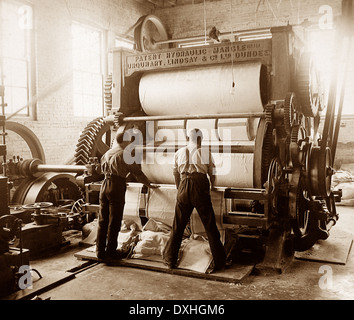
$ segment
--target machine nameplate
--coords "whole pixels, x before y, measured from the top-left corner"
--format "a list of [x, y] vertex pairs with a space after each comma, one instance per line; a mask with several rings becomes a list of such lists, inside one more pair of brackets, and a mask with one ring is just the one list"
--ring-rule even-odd
[[253, 41], [239, 42], [208, 46], [183, 48], [150, 53], [127, 55], [125, 63], [125, 75], [129, 76], [136, 72], [146, 71], [160, 69], [166, 69], [207, 65], [236, 62], [235, 63], [253, 60], [261, 60], [266, 65], [271, 64], [272, 48], [272, 43], [270, 39]]

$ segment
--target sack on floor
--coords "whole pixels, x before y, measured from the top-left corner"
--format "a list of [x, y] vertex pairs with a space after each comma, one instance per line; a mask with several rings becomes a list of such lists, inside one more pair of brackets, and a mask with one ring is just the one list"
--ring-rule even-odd
[[209, 242], [202, 237], [198, 237], [194, 238], [191, 238], [184, 240], [181, 247], [179, 265], [178, 263], [178, 268], [184, 269], [201, 273], [206, 273], [213, 259], [210, 249]]

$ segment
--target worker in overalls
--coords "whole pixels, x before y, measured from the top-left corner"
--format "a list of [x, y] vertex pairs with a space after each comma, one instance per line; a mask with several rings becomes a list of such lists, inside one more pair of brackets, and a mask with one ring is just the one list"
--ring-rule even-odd
[[209, 148], [202, 148], [203, 133], [198, 129], [192, 129], [188, 136], [189, 139], [188, 146], [177, 151], [175, 155], [175, 161], [173, 173], [178, 190], [174, 221], [170, 237], [164, 250], [163, 257], [165, 264], [172, 269], [177, 266], [179, 252], [184, 232], [194, 208], [197, 210], [205, 229], [213, 258], [214, 266], [213, 271], [219, 270], [224, 268], [226, 261], [226, 253], [220, 238], [220, 233], [216, 225], [216, 221], [211, 199], [210, 189], [214, 187], [215, 179], [214, 169], [215, 165]]
[[97, 258], [104, 260], [112, 260], [121, 259], [124, 255], [119, 251], [117, 251], [118, 243], [118, 237], [121, 227], [125, 203], [125, 197], [127, 186], [127, 178], [129, 174], [133, 175], [137, 182], [141, 183], [150, 188], [158, 188], [158, 185], [152, 185], [149, 180], [141, 170], [140, 166], [136, 162], [132, 163], [127, 157], [131, 156], [124, 151], [130, 143], [124, 140], [124, 134], [119, 134], [116, 139], [118, 145], [110, 150], [102, 157], [101, 162], [102, 171], [105, 176], [100, 192], [100, 208], [98, 225], [96, 243], [96, 252]]

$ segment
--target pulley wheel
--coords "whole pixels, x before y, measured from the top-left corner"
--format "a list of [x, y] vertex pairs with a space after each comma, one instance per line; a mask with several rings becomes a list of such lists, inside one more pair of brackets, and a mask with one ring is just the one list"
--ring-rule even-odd
[[327, 147], [324, 151], [319, 147], [314, 147], [310, 150], [307, 167], [308, 171], [308, 178], [310, 187], [311, 195], [319, 197], [329, 197], [331, 192], [331, 186], [333, 171], [331, 166], [332, 162], [331, 150]]
[[161, 20], [156, 16], [152, 15], [142, 16], [139, 20], [137, 28], [135, 29], [134, 36], [136, 47], [137, 50], [143, 52], [155, 51], [169, 48], [168, 44], [159, 44], [158, 41], [164, 41], [168, 40], [168, 35], [166, 30]]

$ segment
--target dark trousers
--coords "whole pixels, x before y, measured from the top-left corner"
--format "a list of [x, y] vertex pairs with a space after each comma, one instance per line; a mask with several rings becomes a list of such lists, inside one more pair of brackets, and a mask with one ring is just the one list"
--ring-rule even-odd
[[126, 183], [126, 179], [116, 176], [110, 176], [112, 177], [105, 178], [102, 185], [100, 193], [100, 207], [96, 243], [96, 251], [97, 255], [112, 254], [117, 250], [118, 242], [118, 237], [121, 226], [125, 203]]
[[210, 184], [206, 175], [202, 174], [194, 174], [188, 177], [182, 177], [180, 185], [178, 189], [177, 202], [175, 212], [175, 216], [170, 238], [165, 247], [163, 256], [165, 261], [173, 265], [176, 265], [181, 244], [184, 232], [194, 208], [197, 210], [205, 229], [216, 268], [221, 268], [225, 265], [226, 255], [223, 245], [220, 238], [220, 233], [217, 227], [210, 194]]

